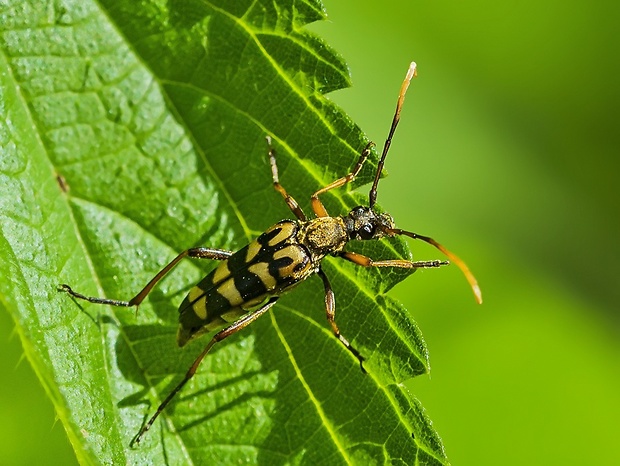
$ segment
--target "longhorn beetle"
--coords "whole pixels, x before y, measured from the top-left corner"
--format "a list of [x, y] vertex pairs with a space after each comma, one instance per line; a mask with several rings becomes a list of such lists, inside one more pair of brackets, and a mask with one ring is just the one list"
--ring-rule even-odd
[[431, 268], [447, 265], [447, 261], [410, 261], [402, 259], [375, 260], [360, 254], [343, 250], [350, 240], [368, 240], [401, 235], [427, 242], [436, 247], [460, 268], [472, 287], [477, 301], [482, 302], [481, 293], [475, 278], [462, 260], [431, 238], [396, 228], [391, 215], [375, 211], [377, 187], [409, 84], [416, 75], [416, 64], [412, 62], [401, 87], [393, 120], [386, 140], [369, 195], [369, 206], [356, 206], [347, 215], [331, 217], [318, 196], [353, 181], [371, 152], [372, 142], [366, 145], [351, 173], [316, 191], [311, 197], [311, 206], [316, 217], [309, 220], [295, 199], [280, 185], [275, 153], [269, 135], [267, 139], [273, 184], [297, 219], [280, 221], [268, 229], [256, 239], [237, 252], [203, 247], [191, 248], [181, 253], [167, 265], [134, 297], [128, 301], [86, 296], [72, 290], [68, 284], [60, 285], [59, 289], [74, 297], [93, 303], [127, 307], [138, 306], [161, 279], [185, 257], [219, 260], [220, 264], [189, 292], [179, 308], [178, 345], [182, 347], [189, 341], [203, 334], [218, 330], [195, 360], [182, 380], [161, 403], [154, 414], [139, 431], [133, 442], [138, 443], [167, 405], [193, 376], [203, 359], [216, 343], [246, 327], [268, 311], [276, 302], [280, 296], [313, 274], [317, 274], [324, 284], [327, 319], [335, 336], [358, 360], [362, 371], [364, 358], [341, 333], [335, 321], [335, 298], [329, 281], [321, 266], [322, 259], [328, 255], [336, 256], [366, 267]]

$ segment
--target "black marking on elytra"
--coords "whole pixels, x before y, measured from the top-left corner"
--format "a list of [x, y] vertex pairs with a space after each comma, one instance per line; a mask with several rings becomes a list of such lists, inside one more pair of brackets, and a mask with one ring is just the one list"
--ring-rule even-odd
[[294, 262], [294, 258], [287, 256], [281, 258], [277, 259], [273, 259], [268, 265], [269, 272], [272, 276], [276, 278], [277, 282], [280, 283], [284, 281], [290, 277], [281, 277], [280, 269], [284, 268], [290, 265]]
[[241, 271], [246, 270], [249, 264], [246, 261], [247, 253], [249, 246], [248, 245], [232, 255], [228, 260], [228, 268], [230, 275], [234, 276]]
[[269, 241], [270, 241], [274, 238], [282, 231], [282, 227], [276, 227], [271, 230], [260, 235], [257, 239], [258, 242], [263, 246], [268, 246]]
[[267, 288], [259, 276], [247, 270], [238, 273], [233, 276], [235, 286], [245, 302], [247, 302], [264, 294], [267, 292]]

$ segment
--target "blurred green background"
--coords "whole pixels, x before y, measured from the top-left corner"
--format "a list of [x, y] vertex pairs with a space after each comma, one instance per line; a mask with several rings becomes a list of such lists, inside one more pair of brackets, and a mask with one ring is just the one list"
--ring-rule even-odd
[[[620, 129], [616, 119], [620, 104], [620, 37], [616, 31], [620, 16], [620, 4], [611, 2], [546, 1], [445, 3], [400, 1], [385, 2], [324, 0], [330, 20], [311, 27], [345, 57], [351, 68], [354, 87], [330, 95], [379, 145], [387, 133], [400, 83], [411, 59], [418, 61], [419, 77], [412, 85], [387, 165], [390, 176], [380, 184], [379, 201], [397, 219], [398, 226], [434, 237], [465, 259], [480, 281], [486, 302], [478, 307], [457, 268], [421, 271], [392, 291], [412, 311], [424, 334], [431, 354], [432, 376], [415, 379], [408, 385], [423, 403], [445, 443], [448, 456], [454, 465], [593, 464], [620, 464], [619, 427], [620, 407], [619, 281], [620, 190], [616, 187], [620, 152]], [[27, 362], [20, 362], [22, 350], [7, 313], [0, 312], [1, 373], [8, 382], [0, 384], [0, 464], [70, 464], [76, 461], [60, 423], [55, 423], [53, 409]], [[439, 258], [441, 253], [426, 245], [411, 243], [416, 258]]]

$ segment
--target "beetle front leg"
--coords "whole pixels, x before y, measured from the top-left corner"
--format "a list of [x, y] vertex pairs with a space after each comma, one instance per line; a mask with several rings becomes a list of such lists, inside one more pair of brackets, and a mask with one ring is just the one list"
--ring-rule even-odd
[[369, 142], [361, 153], [359, 159], [351, 172], [345, 176], [338, 179], [321, 189], [315, 192], [311, 197], [312, 209], [318, 217], [327, 217], [329, 215], [318, 196], [336, 188], [341, 187], [348, 183], [352, 182], [358, 174], [371, 152], [371, 149], [375, 143]]
[[307, 219], [303, 211], [295, 199], [287, 193], [286, 189], [280, 184], [278, 171], [275, 154], [275, 150], [272, 145], [272, 140], [270, 136], [265, 137], [269, 148], [269, 155], [274, 189], [282, 195], [289, 208], [298, 219], [305, 222]]

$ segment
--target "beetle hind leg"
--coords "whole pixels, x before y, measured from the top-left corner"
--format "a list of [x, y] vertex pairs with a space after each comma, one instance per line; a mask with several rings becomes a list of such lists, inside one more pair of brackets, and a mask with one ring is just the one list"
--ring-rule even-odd
[[141, 429], [130, 444], [139, 444], [142, 438], [170, 402], [176, 395], [195, 374], [202, 361], [214, 345], [246, 327], [252, 323], [271, 308], [277, 301], [279, 297], [272, 297], [266, 304], [259, 309], [241, 318], [217, 333], [213, 337], [194, 361], [186, 373], [184, 377], [168, 395], [159, 406], [156, 411]]

